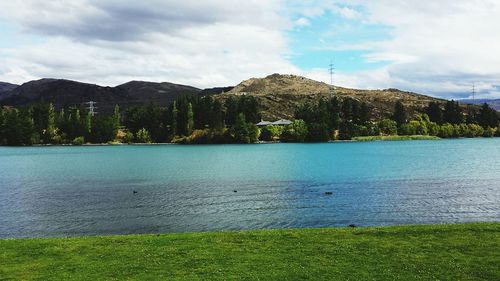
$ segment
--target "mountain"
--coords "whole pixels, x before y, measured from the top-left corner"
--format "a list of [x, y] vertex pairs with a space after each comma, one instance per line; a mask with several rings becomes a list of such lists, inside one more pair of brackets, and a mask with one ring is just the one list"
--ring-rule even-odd
[[481, 105], [485, 103], [487, 103], [490, 107], [496, 109], [494, 110], [500, 111], [500, 99], [474, 99], [476, 100], [468, 99], [464, 99], [459, 101], [460, 102], [464, 104], [470, 104]]
[[150, 82], [134, 81], [115, 87], [104, 87], [97, 85], [78, 82], [69, 80], [57, 79], [42, 79], [28, 82], [7, 92], [0, 96], [0, 105], [21, 106], [38, 102], [52, 102], [57, 108], [69, 106], [80, 105], [91, 100], [97, 102], [98, 111], [105, 112], [111, 112], [116, 104], [123, 108], [152, 103], [160, 105], [167, 105], [176, 99], [184, 95], [200, 94], [201, 90], [193, 87], [169, 83], [156, 83]]
[[10, 91], [18, 87], [18, 85], [13, 84], [4, 82], [0, 82], [0, 94], [6, 92]]
[[[298, 105], [308, 102], [331, 97], [331, 87], [327, 84], [299, 76], [291, 75], [274, 74], [263, 78], [253, 78], [242, 82], [234, 87], [221, 87], [202, 90], [194, 87], [169, 83], [158, 83], [139, 81], [133, 81], [114, 87], [104, 87], [97, 85], [59, 79], [43, 79], [29, 82], [17, 87], [12, 86], [10, 91], [4, 92], [0, 95], [0, 105], [21, 106], [41, 101], [52, 102], [57, 108], [78, 105], [91, 101], [96, 101], [99, 112], [111, 112], [116, 104], [123, 108], [153, 103], [159, 105], [166, 106], [179, 97], [186, 95], [213, 95], [222, 102], [231, 96], [238, 96], [247, 95], [255, 97], [261, 106], [263, 117], [268, 120], [275, 120], [283, 118], [291, 119]], [[375, 118], [387, 117], [392, 113], [395, 103], [400, 100], [408, 109], [410, 114], [422, 112], [429, 102], [433, 101], [445, 103], [445, 100], [435, 98], [410, 92], [401, 91], [396, 89], [374, 90], [361, 90], [336, 87], [335, 94], [341, 97], [348, 97], [366, 102], [371, 106]]]
[[[299, 104], [309, 101], [316, 101], [322, 98], [331, 98], [331, 87], [325, 83], [312, 80], [301, 76], [274, 74], [263, 78], [254, 78], [244, 81], [235, 87], [229, 92], [219, 95], [219, 98], [226, 99], [232, 95], [240, 96], [245, 95], [253, 96], [257, 99], [263, 110], [263, 118], [269, 120], [276, 120], [282, 118], [292, 119], [295, 110]], [[409, 109], [410, 113], [417, 112], [422, 112], [430, 101], [445, 102], [444, 100], [409, 92], [401, 91], [396, 89], [376, 90], [360, 90], [336, 87], [335, 91], [338, 96], [343, 97], [348, 97], [367, 102], [373, 109], [373, 113], [375, 117], [387, 116], [391, 114], [396, 102], [400, 101]]]

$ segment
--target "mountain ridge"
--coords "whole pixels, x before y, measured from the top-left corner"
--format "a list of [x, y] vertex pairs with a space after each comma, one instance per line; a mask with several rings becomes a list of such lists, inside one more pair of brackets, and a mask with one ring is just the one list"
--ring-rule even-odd
[[77, 106], [89, 101], [94, 101], [98, 103], [98, 108], [104, 112], [110, 112], [116, 104], [122, 107], [126, 107], [135, 106], [152, 103], [165, 106], [183, 95], [189, 95], [198, 94], [203, 90], [193, 87], [165, 82], [161, 83], [138, 81], [132, 81], [113, 87], [99, 85], [63, 79], [44, 78], [27, 82], [9, 91], [3, 93], [0, 97], [0, 105], [17, 106], [23, 106], [38, 102], [52, 102], [57, 108], [71, 106]]
[[[182, 96], [191, 95], [212, 95], [223, 101], [232, 96], [250, 95], [256, 98], [262, 110], [262, 114], [265, 119], [275, 120], [283, 118], [292, 119], [297, 106], [304, 103], [332, 97], [332, 87], [326, 83], [299, 76], [287, 74], [272, 74], [262, 78], [252, 78], [245, 80], [233, 87], [219, 87], [207, 89], [201, 89], [191, 86], [164, 82], [132, 81], [113, 87], [109, 87], [69, 80], [48, 78], [30, 81], [0, 95], [0, 105], [17, 106], [22, 106], [37, 102], [52, 102], [57, 108], [79, 105], [92, 100], [96, 102], [100, 112], [111, 112], [116, 104], [123, 108], [142, 105], [153, 104], [165, 106]], [[367, 103], [373, 109], [374, 117], [381, 117], [388, 116], [392, 113], [395, 102], [400, 101], [407, 107], [411, 114], [422, 112], [430, 101], [444, 103], [446, 100], [397, 89], [367, 90], [352, 89], [341, 87], [335, 87], [335, 95], [342, 98], [353, 98]]]
[[6, 92], [10, 91], [20, 86], [15, 84], [4, 82], [0, 82], [0, 94]]

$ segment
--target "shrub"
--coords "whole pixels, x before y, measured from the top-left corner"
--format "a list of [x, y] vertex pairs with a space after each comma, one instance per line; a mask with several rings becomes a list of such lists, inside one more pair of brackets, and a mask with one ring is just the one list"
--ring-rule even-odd
[[412, 135], [416, 135], [417, 133], [417, 127], [410, 123], [405, 124], [401, 125], [398, 131], [399, 135], [406, 135], [404, 136]]
[[134, 137], [133, 133], [132, 133], [128, 131], [128, 132], [125, 133], [121, 140], [124, 143], [129, 143], [127, 144], [133, 143], [134, 139]]
[[433, 136], [437, 136], [439, 133], [439, 125], [437, 123], [433, 122], [429, 122], [428, 125], [428, 131], [429, 135]]
[[398, 131], [397, 128], [397, 123], [394, 121], [390, 119], [385, 119], [381, 121], [380, 121], [378, 125], [382, 134], [387, 135], [396, 135]]
[[136, 134], [136, 142], [141, 143], [151, 143], [151, 138], [148, 130], [144, 128], [141, 128]]
[[284, 130], [282, 134], [281, 140], [285, 142], [304, 142], [308, 133], [308, 127], [304, 121], [299, 119], [300, 120], [295, 120], [292, 124], [288, 125]]
[[86, 142], [85, 141], [83, 136], [79, 136], [81, 137], [77, 137], [70, 143], [73, 145], [82, 145]]
[[438, 136], [442, 138], [449, 138], [453, 137], [454, 131], [454, 126], [449, 123], [444, 123], [446, 124], [441, 125], [439, 129], [439, 133]]
[[269, 125], [261, 129], [261, 132], [260, 139], [264, 141], [272, 141], [279, 140], [284, 130], [284, 127], [280, 126]]
[[330, 140], [330, 135], [328, 127], [328, 125], [324, 123], [312, 123], [308, 125], [308, 133], [306, 139], [307, 141], [312, 142], [326, 142]]
[[471, 137], [479, 137], [483, 135], [484, 131], [484, 130], [480, 125], [474, 124], [469, 124], [468, 127], [470, 132], [469, 133]]
[[490, 127], [486, 127], [488, 128], [484, 129], [483, 136], [484, 137], [490, 138], [494, 136], [495, 134], [495, 129], [494, 129]]

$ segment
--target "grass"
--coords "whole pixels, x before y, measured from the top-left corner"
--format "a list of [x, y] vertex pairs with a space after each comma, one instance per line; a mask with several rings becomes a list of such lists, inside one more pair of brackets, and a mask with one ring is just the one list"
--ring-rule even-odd
[[0, 240], [0, 279], [11, 280], [308, 280], [500, 280], [500, 223], [485, 223], [479, 224], [387, 227], [383, 228], [270, 230], [239, 232], [145, 235], [69, 238]]
[[416, 140], [438, 140], [441, 138], [434, 136], [421, 135], [401, 136], [396, 135], [392, 136], [376, 136], [356, 137], [352, 139], [355, 141], [397, 141]]

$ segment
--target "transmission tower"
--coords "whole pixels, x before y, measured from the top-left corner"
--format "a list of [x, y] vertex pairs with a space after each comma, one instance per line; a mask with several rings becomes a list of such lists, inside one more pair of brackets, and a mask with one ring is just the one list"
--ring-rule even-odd
[[94, 111], [98, 108], [95, 106], [97, 103], [98, 102], [90, 101], [85, 103], [85, 104], [89, 105], [85, 108], [88, 109], [91, 116], [94, 117], [98, 112]]
[[473, 104], [475, 101], [476, 89], [475, 84], [476, 83], [473, 83], [472, 90]]
[[331, 94], [334, 95], [335, 93], [335, 86], [333, 84], [333, 77], [335, 68], [334, 67], [334, 66], [332, 59], [329, 65], [330, 82], [330, 86]]

